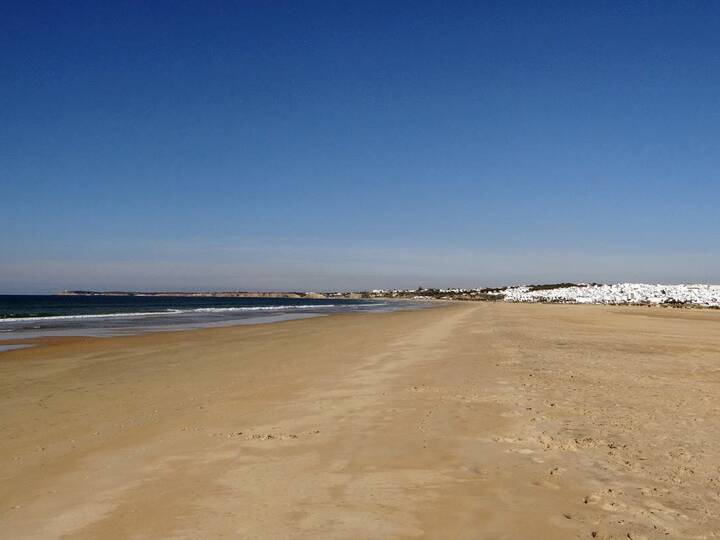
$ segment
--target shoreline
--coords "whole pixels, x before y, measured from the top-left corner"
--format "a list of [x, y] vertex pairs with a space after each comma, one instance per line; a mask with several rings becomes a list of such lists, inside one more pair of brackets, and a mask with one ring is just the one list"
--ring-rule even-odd
[[374, 313], [350, 313], [263, 325], [239, 326], [116, 337], [39, 339], [39, 346], [0, 355], [0, 479], [0, 526], [13, 538], [181, 537], [332, 538], [397, 537], [546, 539], [648, 537], [696, 538], [720, 531], [720, 512], [716, 487], [720, 437], [718, 361], [720, 354], [720, 313], [708, 311], [626, 309], [620, 307], [458, 302], [436, 309]]
[[424, 302], [372, 300], [300, 300], [278, 301], [260, 298], [231, 300], [225, 302], [205, 301], [184, 302], [180, 300], [159, 303], [136, 300], [129, 303], [116, 303], [88, 304], [84, 301], [65, 303], [41, 297], [36, 303], [28, 302], [15, 309], [17, 314], [0, 320], [0, 342], [35, 339], [41, 337], [92, 336], [105, 337], [221, 327], [271, 323], [347, 312], [367, 313], [436, 307]]
[[[46, 343], [51, 343], [55, 340], [69, 341], [91, 339], [107, 339], [140, 336], [151, 336], [165, 334], [178, 334], [218, 329], [260, 325], [273, 325], [307, 319], [353, 315], [386, 315], [398, 311], [378, 312], [343, 312], [324, 314], [296, 314], [272, 316], [261, 318], [231, 320], [222, 322], [202, 323], [163, 327], [152, 327], [146, 331], [140, 328], [136, 331], [125, 333], [67, 333], [52, 335], [31, 335], [24, 337], [4, 338], [0, 333], [0, 362], [4, 357], [3, 353], [29, 348], [35, 348]], [[469, 306], [488, 304], [559, 307], [576, 308], [595, 308], [639, 310], [665, 311], [710, 312], [720, 312], [720, 308], [705, 306], [690, 306], [643, 304], [593, 304], [550, 302], [510, 302], [498, 301], [452, 300], [428, 298], [416, 302], [435, 304], [434, 308], [465, 305]], [[387, 298], [386, 301], [409, 302], [405, 299]], [[415, 311], [423, 309], [415, 307], [399, 311]]]
[[[193, 326], [163, 329], [152, 328], [151, 330], [122, 334], [79, 334], [45, 335], [30, 337], [20, 337], [5, 339], [0, 334], [0, 347], [7, 346], [14, 347], [18, 345], [22, 347], [4, 351], [0, 349], [0, 353], [17, 351], [30, 348], [36, 349], [45, 345], [81, 343], [90, 340], [108, 340], [141, 337], [146, 337], [151, 339], [162, 336], [176, 336], [181, 339], [193, 334], [221, 330], [229, 330], [257, 326], [273, 326], [313, 319], [362, 316], [386, 316], [397, 313], [423, 311], [428, 308], [408, 308], [403, 310], [363, 312], [339, 312], [324, 314], [292, 314], [287, 317], [281, 316], [269, 316], [262, 318], [256, 318], [203, 324], [203, 323]], [[445, 301], [438, 301], [438, 305], [433, 308], [450, 307], [456, 303]], [[6, 356], [0, 355], [0, 363]]]
[[203, 322], [180, 324], [174, 325], [170, 324], [147, 327], [138, 326], [134, 329], [117, 332], [111, 330], [95, 329], [91, 328], [72, 330], [50, 330], [33, 332], [32, 330], [24, 331], [25, 336], [6, 338], [0, 333], [0, 354], [2, 345], [10, 345], [20, 341], [27, 342], [35, 340], [59, 338], [106, 338], [125, 337], [180, 332], [187, 332], [218, 328], [267, 324], [274, 324], [282, 322], [329, 316], [334, 315], [299, 313], [297, 314], [271, 315], [253, 318], [211, 322]]

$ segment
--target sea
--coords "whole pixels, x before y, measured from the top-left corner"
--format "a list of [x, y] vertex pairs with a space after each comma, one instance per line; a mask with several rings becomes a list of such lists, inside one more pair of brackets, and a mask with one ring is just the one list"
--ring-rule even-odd
[[[150, 332], [273, 322], [351, 312], [384, 312], [427, 307], [428, 303], [407, 301], [288, 298], [248, 298], [161, 296], [0, 295], [0, 340], [58, 336], [110, 336], [140, 334]], [[8, 350], [8, 344], [2, 350]]]

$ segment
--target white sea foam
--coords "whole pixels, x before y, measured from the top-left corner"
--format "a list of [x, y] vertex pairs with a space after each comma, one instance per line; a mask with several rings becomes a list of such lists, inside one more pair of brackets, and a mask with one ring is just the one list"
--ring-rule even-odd
[[234, 307], [230, 307], [216, 308], [212, 307], [208, 308], [198, 308], [182, 311], [188, 313], [214, 313], [237, 312], [268, 311], [300, 309], [306, 309], [327, 308], [336, 307], [336, 304], [328, 304], [314, 305], [295, 305], [273, 306]]
[[0, 319], [0, 323], [24, 322], [50, 320], [69, 320], [114, 318], [123, 317], [132, 318], [146, 316], [171, 315], [180, 312], [178, 311], [164, 311], [160, 312], [134, 312], [122, 313], [100, 314], [67, 315], [55, 316], [25, 317], [15, 317]]
[[[54, 321], [121, 318], [135, 318], [200, 313], [235, 313], [274, 311], [292, 311], [304, 309], [324, 309], [337, 307], [337, 304], [304, 304], [298, 305], [258, 306], [236, 307], [180, 309], [170, 309], [165, 311], [143, 312], [130, 312], [120, 313], [67, 315], [32, 317], [24, 317], [0, 319], [0, 323], [25, 322], [45, 321], [50, 320]], [[362, 306], [376, 306], [385, 304], [376, 304], [347, 304], [351, 307]]]

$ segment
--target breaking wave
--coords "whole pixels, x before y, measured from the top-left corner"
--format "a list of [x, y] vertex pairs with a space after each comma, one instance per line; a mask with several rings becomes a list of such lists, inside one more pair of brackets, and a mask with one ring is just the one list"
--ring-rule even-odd
[[[0, 318], [0, 323], [7, 322], [23, 322], [47, 320], [52, 320], [56, 321], [67, 320], [99, 319], [110, 318], [134, 318], [199, 313], [236, 313], [266, 311], [287, 311], [325, 309], [339, 306], [335, 304], [303, 304], [299, 305], [257, 306], [235, 307], [211, 307], [188, 309], [170, 309], [163, 311], [133, 312], [125, 312], [101, 314], [55, 315], [40, 314], [36, 316], [12, 316]], [[385, 304], [368, 303], [364, 304], [353, 304], [352, 307], [367, 306], [377, 306]]]

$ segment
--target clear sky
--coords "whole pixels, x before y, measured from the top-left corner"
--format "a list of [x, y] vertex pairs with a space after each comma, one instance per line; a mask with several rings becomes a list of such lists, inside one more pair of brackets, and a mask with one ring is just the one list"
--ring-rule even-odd
[[720, 4], [716, 2], [368, 2], [350, 2], [0, 2], [0, 292], [43, 292], [69, 288], [116, 289], [354, 289], [374, 287], [461, 286], [576, 280], [603, 281], [720, 282]]

